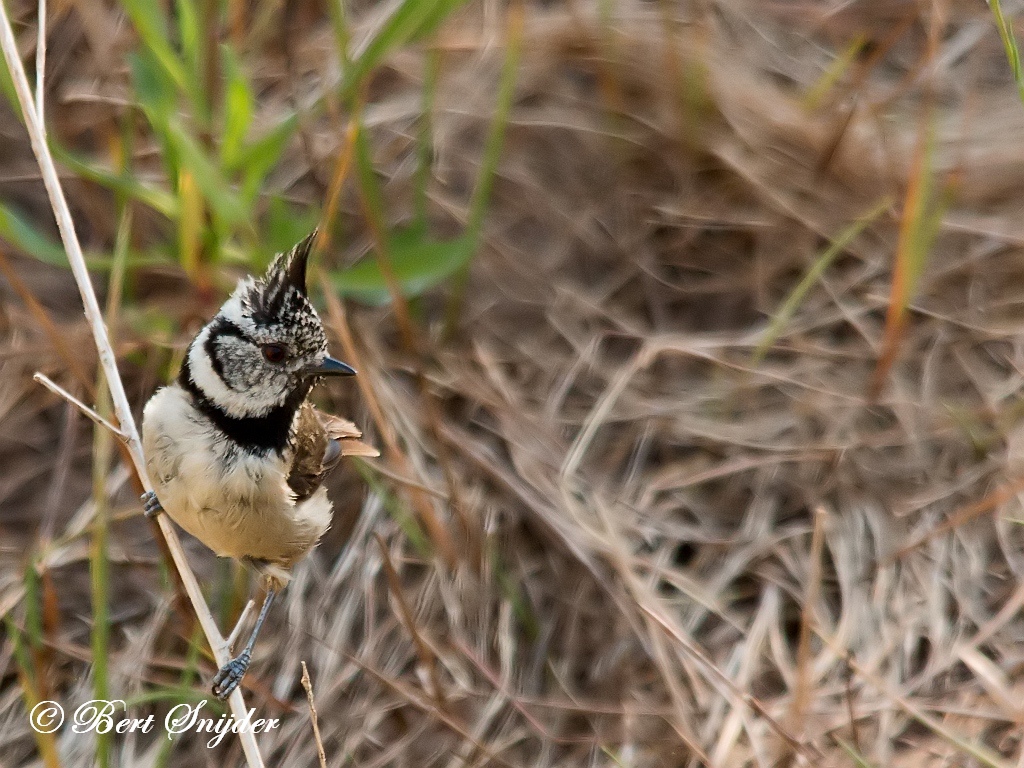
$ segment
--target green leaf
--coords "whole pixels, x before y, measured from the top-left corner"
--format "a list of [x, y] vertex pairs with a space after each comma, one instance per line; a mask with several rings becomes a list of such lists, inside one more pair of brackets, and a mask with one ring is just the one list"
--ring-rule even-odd
[[178, 214], [178, 206], [175, 197], [162, 188], [147, 184], [130, 174], [119, 174], [92, 161], [78, 156], [59, 146], [53, 146], [52, 150], [60, 162], [65, 165], [79, 176], [99, 184], [106, 188], [142, 203], [166, 217], [173, 220]]
[[244, 171], [242, 182], [241, 198], [250, 207], [258, 195], [265, 177], [279, 160], [298, 124], [298, 116], [293, 114], [281, 122], [266, 135], [245, 147], [239, 156], [239, 165]]
[[165, 21], [159, 5], [149, 0], [123, 0], [122, 4], [146, 47], [152, 54], [154, 60], [182, 92], [188, 89], [188, 79], [184, 65], [172, 47], [168, 37]]
[[13, 245], [18, 249], [32, 256], [42, 262], [59, 267], [68, 267], [68, 262], [63, 248], [55, 243], [48, 237], [37, 230], [28, 220], [7, 206], [0, 204], [0, 237]]
[[195, 3], [190, 0], [175, 0], [178, 32], [184, 67], [198, 77], [201, 65], [202, 36], [199, 20], [199, 16]]
[[398, 7], [347, 70], [344, 75], [340, 91], [346, 98], [356, 90], [366, 75], [375, 68], [392, 52], [409, 42], [430, 34], [452, 13], [464, 4], [466, 0], [405, 0]]
[[223, 165], [227, 168], [234, 169], [239, 167], [245, 137], [251, 123], [255, 101], [248, 83], [232, 50], [225, 45], [222, 49], [224, 61], [224, 70], [227, 82], [224, 99], [224, 122], [221, 143], [221, 157]]
[[207, 156], [205, 151], [194, 137], [188, 133], [177, 116], [172, 116], [167, 121], [167, 139], [179, 159], [181, 167], [189, 170], [212, 210], [226, 221], [235, 225], [248, 222], [248, 208], [231, 188], [220, 170]]
[[[465, 235], [449, 240], [430, 240], [419, 226], [394, 232], [389, 239], [388, 251], [391, 263], [404, 295], [417, 296], [444, 281], [468, 262], [473, 253], [472, 240]], [[332, 284], [339, 292], [370, 304], [384, 304], [390, 299], [387, 283], [381, 270], [378, 256], [374, 255], [365, 260], [332, 276]]]

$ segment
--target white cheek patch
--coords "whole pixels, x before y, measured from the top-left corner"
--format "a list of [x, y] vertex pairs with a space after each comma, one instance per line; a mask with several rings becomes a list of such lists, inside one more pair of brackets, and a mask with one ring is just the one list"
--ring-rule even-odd
[[246, 416], [249, 409], [248, 398], [241, 393], [231, 390], [216, 372], [206, 351], [206, 345], [210, 332], [210, 327], [206, 326], [199, 333], [190, 347], [188, 355], [189, 369], [193, 382], [202, 393], [231, 416]]

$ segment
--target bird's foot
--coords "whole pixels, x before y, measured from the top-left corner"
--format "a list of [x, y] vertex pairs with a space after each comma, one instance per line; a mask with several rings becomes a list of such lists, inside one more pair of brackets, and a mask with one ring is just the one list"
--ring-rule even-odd
[[218, 672], [212, 681], [212, 692], [219, 700], [226, 700], [237, 687], [248, 668], [251, 661], [251, 654], [246, 650], [239, 656], [226, 663]]
[[154, 518], [159, 514], [164, 511], [154, 491], [148, 491], [140, 497], [144, 504], [144, 512], [147, 517]]

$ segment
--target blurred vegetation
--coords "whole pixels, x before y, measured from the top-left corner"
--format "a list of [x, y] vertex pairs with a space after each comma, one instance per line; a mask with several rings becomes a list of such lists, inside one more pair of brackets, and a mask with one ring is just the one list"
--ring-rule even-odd
[[[338, 200], [349, 173], [376, 246], [358, 263], [331, 271], [330, 283], [339, 294], [373, 304], [408, 300], [455, 278], [449, 304], [456, 312], [470, 262], [477, 251], [512, 100], [522, 32], [521, 11], [514, 10], [494, 110], [463, 228], [454, 237], [434, 235], [428, 189], [431, 178], [431, 113], [441, 74], [440, 53], [431, 46], [434, 33], [466, 0], [401, 0], [354, 56], [349, 49], [349, 32], [342, 4], [331, 4], [331, 22], [342, 72], [334, 92], [305, 105], [294, 103], [275, 112], [271, 125], [258, 125], [255, 72], [260, 65], [262, 25], [226, 35], [234, 0], [177, 0], [167, 7], [147, 0], [123, 0], [121, 5], [134, 33], [135, 44], [126, 54], [130, 91], [116, 131], [99, 151], [87, 154], [63, 144], [57, 131], [50, 131], [51, 147], [57, 159], [83, 182], [100, 186], [112, 194], [117, 235], [112, 251], [88, 253], [90, 267], [108, 273], [107, 327], [115, 330], [122, 299], [132, 300], [120, 290], [125, 276], [140, 268], [177, 265], [202, 294], [216, 290], [219, 267], [230, 262], [258, 273], [276, 253], [289, 248], [315, 228], [336, 232]], [[363, 117], [367, 86], [397, 50], [417, 46], [426, 62], [417, 150], [412, 221], [399, 221], [386, 202]], [[90, 538], [93, 692], [96, 699], [109, 699], [110, 613], [109, 510], [107, 480], [113, 450], [111, 434], [99, 427], [94, 432], [93, 495], [97, 510]], [[332, 186], [319, 206], [299, 206], [267, 182], [285, 164], [303, 123], [329, 113], [344, 141], [332, 173]], [[25, 571], [25, 631], [6, 618], [27, 708], [46, 698], [41, 579], [46, 569], [38, 555]], [[62, 247], [44, 228], [9, 203], [0, 201], [0, 238], [47, 265], [67, 267]], [[178, 687], [157, 686], [131, 703], [193, 701], [200, 642], [195, 634]], [[211, 591], [220, 593], [223, 618], [237, 617], [237, 604], [247, 587], [229, 567]], [[167, 236], [150, 239], [141, 251], [134, 246], [133, 223], [145, 218]], [[59, 765], [53, 734], [35, 734], [39, 752], [47, 766]], [[110, 734], [96, 735], [96, 762], [103, 767], [111, 765]], [[109, 399], [100, 373], [95, 385], [98, 410], [109, 416]], [[0, 83], [16, 114], [20, 114], [7, 71]], [[142, 168], [136, 158], [140, 144], [155, 147]], [[393, 502], [396, 517], [416, 526], [400, 503]], [[158, 755], [158, 765], [166, 765], [172, 752], [168, 741]], [[167, 327], [173, 318], [155, 316], [147, 322]], [[373, 486], [385, 490], [372, 472], [363, 472]]]
[[[320, 582], [291, 604], [302, 619], [275, 629], [311, 655], [323, 652], [327, 695], [337, 711], [385, 713], [370, 727], [335, 718], [336, 758], [421, 751], [481, 763], [502, 752], [564, 765], [676, 765], [707, 752], [755, 765], [821, 748], [857, 765], [879, 765], [903, 747], [998, 765], [975, 741], [1019, 751], [1011, 706], [976, 733], [922, 716], [945, 696], [964, 694], [958, 711], [1013, 702], [1020, 628], [1018, 565], [964, 522], [1003, 506], [1020, 491], [1011, 448], [1020, 431], [1017, 262], [1020, 161], [1005, 135], [979, 131], [997, 121], [959, 119], [1024, 97], [1014, 25], [996, 1], [951, 20], [925, 4], [879, 16], [854, 3], [837, 12], [712, 2], [727, 24], [684, 3], [537, 3], [529, 58], [523, 57], [524, 6], [500, 4], [500, 40], [482, 23], [469, 43], [452, 34], [466, 0], [410, 0], [358, 4], [361, 36], [355, 43], [346, 3], [328, 3], [306, 33], [332, 46], [311, 94], [290, 31], [298, 4], [233, 0], [122, 1], [127, 44], [113, 68], [125, 94], [107, 102], [101, 130], [61, 131], [62, 106], [49, 105], [52, 148], [80, 190], [100, 190], [111, 230], [91, 239], [90, 262], [107, 283], [107, 321], [145, 324], [146, 354], [123, 328], [122, 351], [145, 372], [139, 394], [166, 377], [193, 313], [133, 296], [148, 276], [184, 275], [207, 306], [229, 287], [227, 274], [258, 270], [317, 226], [327, 244], [323, 285], [365, 305], [358, 346], [379, 372], [379, 402], [362, 392], [386, 459], [354, 467], [370, 492], [365, 502], [392, 537], [320, 594]], [[88, 447], [96, 515], [56, 543], [45, 534], [17, 579], [18, 609], [5, 615], [11, 673], [28, 707], [53, 695], [55, 637], [69, 622], [45, 554], [87, 537], [90, 644], [65, 655], [61, 695], [87, 665], [91, 696], [119, 691], [120, 628], [140, 626], [116, 612], [118, 523], [139, 513], [107, 504], [116, 445], [100, 430]], [[152, 618], [164, 644], [152, 650], [132, 706], [196, 701], [207, 662], [199, 634]], [[0, 200], [0, 237], [41, 264], [64, 267], [64, 253], [43, 222]], [[464, 116], [443, 87], [495, 44], [502, 58], [472, 106], [471, 130], [435, 137], [438, 101], [449, 129]], [[26, 289], [20, 295], [79, 387], [106, 414], [106, 393]], [[221, 562], [209, 589], [225, 627], [248, 596], [244, 573]], [[503, 144], [518, 86], [523, 142], [511, 162]], [[473, 296], [469, 276], [493, 220], [486, 264], [487, 285]], [[36, 751], [47, 767], [60, 765], [58, 738], [34, 733]], [[499, 164], [511, 194], [529, 202], [491, 210]], [[347, 311], [328, 294], [326, 318], [344, 345]], [[336, 147], [326, 164], [309, 148], [311, 124]], [[116, 763], [115, 743], [97, 740], [96, 764]], [[356, 665], [346, 653], [352, 636], [371, 647]], [[162, 740], [154, 764], [169, 765], [178, 743]], [[439, 182], [434, 147], [457, 169]], [[146, 563], [168, 596], [173, 576]], [[475, 326], [449, 345], [464, 312]], [[285, 661], [261, 660], [285, 679]], [[390, 113], [373, 114], [382, 91]]]
[[[51, 133], [54, 154], [74, 173], [113, 192], [123, 213], [129, 203], [154, 212], [174, 236], [151, 244], [141, 252], [129, 248], [127, 266], [177, 263], [199, 288], [211, 285], [210, 267], [226, 260], [260, 270], [276, 253], [296, 243], [317, 225], [333, 228], [334, 198], [324, 199], [322, 207], [297, 209], [284, 193], [267, 187], [266, 181], [280, 166], [303, 121], [331, 110], [340, 131], [355, 137], [355, 184], [372, 227], [379, 236], [375, 250], [359, 262], [330, 275], [338, 293], [376, 304], [392, 299], [388, 284], [390, 271], [404, 296], [415, 297], [463, 271], [479, 248], [481, 231], [511, 103], [519, 52], [516, 36], [509, 43], [491, 125], [463, 230], [452, 238], [433, 235], [429, 207], [431, 106], [438, 86], [439, 56], [429, 42], [438, 28], [466, 0], [402, 0], [355, 56], [350, 56], [346, 20], [340, 4], [332, 4], [332, 23], [343, 69], [335, 92], [312, 103], [280, 111], [271, 126], [257, 126], [252, 54], [260, 48], [244, 35], [223, 35], [233, 3], [176, 0], [169, 14], [156, 2], [124, 0], [123, 7], [136, 33], [137, 45], [126, 55], [130, 70], [131, 99], [106, 159], [85, 156], [66, 147]], [[397, 224], [384, 202], [361, 116], [368, 83], [396, 50], [420, 44], [433, 74], [425, 80], [418, 143], [414, 220]], [[65, 265], [62, 248], [15, 208], [0, 202], [0, 235], [23, 251], [48, 264]], [[133, 149], [141, 132], [156, 143], [159, 178], [132, 165]], [[333, 195], [338, 195], [351, 158], [344, 153], [339, 156]], [[91, 265], [109, 269], [112, 253], [91, 253]]]

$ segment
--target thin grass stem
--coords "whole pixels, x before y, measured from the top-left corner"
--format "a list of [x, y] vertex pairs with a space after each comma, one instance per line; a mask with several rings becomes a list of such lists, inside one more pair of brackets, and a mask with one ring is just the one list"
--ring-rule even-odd
[[[104, 326], [103, 318], [87, 268], [85, 259], [47, 140], [44, 126], [39, 119], [6, 8], [0, 2], [0, 44], [25, 122], [33, 150], [45, 185], [71, 268], [80, 291], [86, 317], [92, 330], [100, 361], [110, 392], [113, 409], [126, 436], [130, 455], [142, 486], [147, 490], [152, 490], [141, 445], [141, 441], [119, 373], [115, 355]], [[221, 664], [228, 662], [228, 650], [192, 572], [173, 524], [165, 515], [160, 515], [158, 522], [186, 590], [217, 662]], [[249, 767], [264, 766], [254, 735], [243, 728], [239, 737]], [[241, 691], [237, 689], [230, 698], [230, 706], [235, 717], [240, 721], [248, 715]]]
[[32, 379], [52, 392], [63, 398], [75, 406], [86, 416], [97, 424], [104, 427], [125, 442], [129, 437], [116, 426], [66, 390], [38, 371]]
[[38, 0], [37, 9], [37, 40], [35, 64], [36, 68], [36, 79], [35, 102], [38, 119], [40, 123], [44, 123], [44, 102], [45, 96], [44, 89], [46, 53], [47, 48], [46, 41], [47, 26], [46, 22], [47, 16], [47, 5], [46, 0]]

